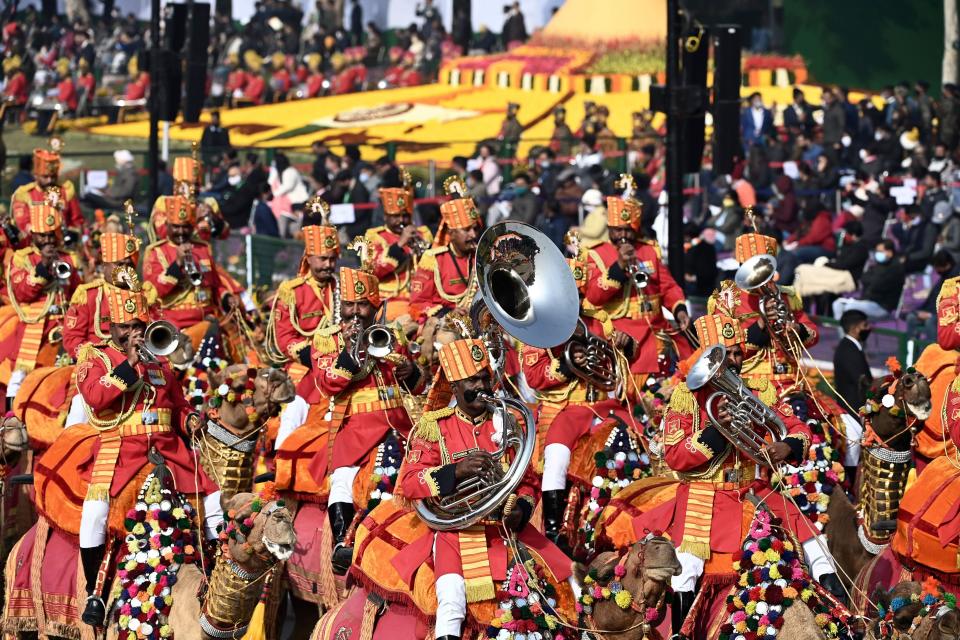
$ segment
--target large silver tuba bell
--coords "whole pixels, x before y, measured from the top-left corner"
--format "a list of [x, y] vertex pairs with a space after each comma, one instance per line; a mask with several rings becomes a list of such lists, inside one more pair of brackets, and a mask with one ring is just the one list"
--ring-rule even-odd
[[745, 261], [738, 269], [735, 275], [735, 283], [742, 290], [759, 295], [760, 299], [760, 310], [765, 313], [766, 308], [771, 304], [775, 310], [777, 321], [769, 328], [776, 334], [783, 332], [791, 315], [778, 287], [774, 281], [777, 270], [777, 261], [775, 257], [767, 254], [758, 254]]
[[[489, 227], [479, 240], [475, 258], [479, 290], [486, 308], [503, 330], [515, 338], [532, 346], [547, 348], [564, 343], [570, 338], [578, 323], [579, 299], [575, 281], [563, 255], [547, 237], [529, 225], [508, 221]], [[437, 530], [459, 529], [474, 524], [495, 512], [518, 487], [530, 464], [536, 442], [535, 424], [532, 412], [522, 401], [507, 397], [480, 396], [491, 406], [495, 422], [503, 427], [499, 449], [491, 454], [504, 470], [489, 477], [476, 477], [460, 484], [453, 495], [416, 500], [415, 508], [421, 519], [431, 528]]]
[[[760, 465], [769, 465], [767, 458], [762, 451], [767, 442], [764, 436], [755, 430], [754, 425], [767, 431], [774, 441], [782, 440], [787, 434], [787, 428], [777, 414], [754, 395], [744, 382], [726, 363], [726, 348], [722, 345], [714, 345], [706, 348], [687, 374], [686, 385], [692, 391], [708, 386], [713, 392], [706, 401], [705, 410], [710, 421], [741, 453]], [[722, 396], [728, 399], [728, 410], [734, 418], [730, 425], [720, 423], [715, 414], [715, 404]]]

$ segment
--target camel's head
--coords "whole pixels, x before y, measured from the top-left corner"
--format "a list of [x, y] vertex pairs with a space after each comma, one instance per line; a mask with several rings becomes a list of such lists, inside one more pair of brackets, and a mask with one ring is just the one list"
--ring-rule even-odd
[[295, 392], [294, 386], [288, 375], [283, 371], [271, 368], [255, 369], [237, 363], [217, 372], [212, 371], [208, 373], [211, 391], [227, 385], [234, 395], [225, 397], [219, 409], [220, 419], [225, 426], [239, 432], [244, 431], [251, 426], [251, 420], [259, 423], [279, 413], [280, 405], [293, 399]]
[[24, 424], [15, 416], [9, 415], [0, 421], [0, 464], [8, 464], [14, 462], [19, 455], [28, 448], [29, 442], [29, 438]]
[[[670, 577], [679, 575], [681, 568], [674, 546], [671, 541], [661, 536], [650, 536], [634, 544], [623, 558], [612, 552], [599, 554], [588, 567], [578, 562], [574, 566], [574, 574], [579, 584], [583, 584], [587, 575], [595, 576], [598, 584], [605, 585], [614, 579], [617, 572], [616, 567], [622, 564], [620, 583], [630, 592], [637, 601], [642, 599], [645, 608], [655, 608], [661, 611], [665, 603], [665, 596]], [[598, 601], [594, 606], [594, 614], [598, 619], [603, 617], [600, 610], [606, 607], [612, 611], [619, 607], [611, 601]]]
[[227, 499], [223, 505], [229, 522], [240, 531], [229, 538], [231, 556], [239, 563], [285, 561], [292, 555], [296, 539], [292, 515], [282, 502], [272, 497], [272, 491], [266, 491], [261, 494], [241, 493]]
[[931, 394], [929, 382], [924, 375], [911, 369], [900, 377], [897, 390], [903, 399], [908, 412], [917, 419], [923, 421], [929, 418], [932, 409]]
[[892, 635], [882, 627], [891, 624], [897, 635], [909, 632], [915, 618], [923, 606], [919, 600], [921, 585], [917, 582], [903, 582], [887, 592], [879, 589], [874, 593], [874, 601], [886, 611], [891, 611], [891, 606], [896, 602], [905, 603], [898, 606], [893, 610], [891, 619], [878, 619], [871, 622], [868, 628], [867, 638], [876, 638], [890, 637]]
[[880, 408], [872, 417], [871, 424], [877, 436], [890, 448], [904, 450], [910, 447], [911, 429], [917, 429], [916, 421], [925, 421], [930, 415], [932, 410], [931, 391], [927, 379], [921, 374], [910, 368], [901, 375], [891, 384], [888, 378], [878, 380], [868, 387], [870, 395]]

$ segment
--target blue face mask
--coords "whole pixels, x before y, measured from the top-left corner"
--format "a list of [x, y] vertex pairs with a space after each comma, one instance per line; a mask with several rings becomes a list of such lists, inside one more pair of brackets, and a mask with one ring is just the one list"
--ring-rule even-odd
[[887, 254], [883, 251], [876, 251], [874, 255], [875, 261], [880, 264], [886, 263], [889, 259]]
[[521, 187], [517, 186], [519, 187], [515, 187], [515, 191], [516, 195], [524, 195], [529, 191], [529, 187]]

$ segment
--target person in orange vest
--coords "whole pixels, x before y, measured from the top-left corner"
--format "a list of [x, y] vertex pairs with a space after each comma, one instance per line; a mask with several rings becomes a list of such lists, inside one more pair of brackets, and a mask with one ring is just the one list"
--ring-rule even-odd
[[49, 140], [49, 149], [33, 149], [33, 169], [34, 181], [20, 187], [11, 196], [11, 211], [13, 222], [21, 231], [18, 239], [8, 238], [14, 246], [20, 247], [29, 243], [31, 207], [47, 204], [57, 209], [65, 229], [62, 239], [68, 244], [72, 244], [82, 236], [85, 225], [75, 187], [71, 181], [59, 179], [61, 161], [60, 152], [64, 146], [59, 138], [54, 137]]
[[9, 405], [27, 374], [38, 366], [53, 366], [57, 358], [62, 339], [63, 317], [73, 292], [80, 283], [80, 277], [71, 257], [63, 248], [63, 229], [60, 212], [50, 205], [30, 206], [31, 245], [13, 252], [7, 277], [7, 283], [10, 302], [18, 318], [13, 338], [0, 343], [0, 379], [7, 384], [6, 397]]

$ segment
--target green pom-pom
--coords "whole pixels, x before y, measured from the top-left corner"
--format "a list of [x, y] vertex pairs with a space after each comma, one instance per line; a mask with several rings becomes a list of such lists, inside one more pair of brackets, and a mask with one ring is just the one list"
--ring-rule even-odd
[[607, 456], [604, 451], [600, 451], [594, 454], [595, 462], [596, 466], [600, 467], [605, 466], [607, 460]]
[[761, 538], [758, 542], [758, 546], [761, 551], [766, 551], [770, 549], [771, 543], [769, 538], [765, 537], [766, 538]]

